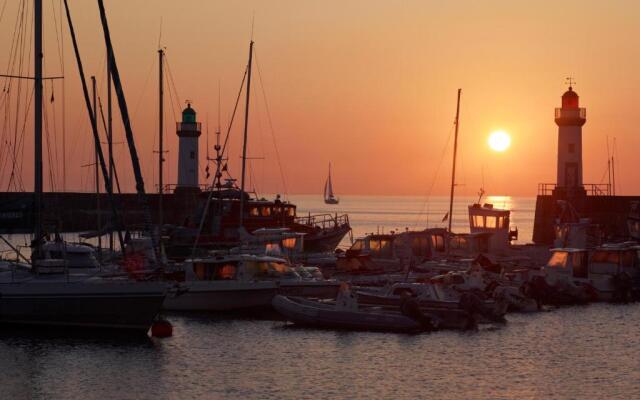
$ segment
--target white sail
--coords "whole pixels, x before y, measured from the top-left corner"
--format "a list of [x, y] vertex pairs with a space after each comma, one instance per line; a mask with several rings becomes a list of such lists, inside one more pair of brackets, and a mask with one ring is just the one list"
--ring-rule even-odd
[[338, 203], [338, 199], [334, 196], [331, 177], [331, 167], [329, 164], [329, 172], [328, 177], [325, 183], [324, 192], [324, 197], [325, 203], [330, 204], [336, 204]]
[[324, 193], [325, 200], [326, 199], [328, 199], [334, 197], [333, 190], [332, 186], [331, 175], [329, 175], [325, 184]]

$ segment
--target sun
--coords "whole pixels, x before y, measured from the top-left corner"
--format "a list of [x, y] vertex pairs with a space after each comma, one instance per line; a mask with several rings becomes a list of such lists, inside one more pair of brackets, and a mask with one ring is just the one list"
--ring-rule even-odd
[[511, 141], [509, 134], [504, 131], [500, 130], [491, 133], [488, 139], [488, 143], [491, 149], [498, 152], [502, 152], [506, 150], [510, 147]]

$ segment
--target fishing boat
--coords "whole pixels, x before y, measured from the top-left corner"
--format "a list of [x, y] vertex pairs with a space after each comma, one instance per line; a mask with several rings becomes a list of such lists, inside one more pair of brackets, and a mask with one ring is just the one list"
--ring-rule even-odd
[[[229, 133], [221, 141], [219, 129], [216, 135], [215, 171], [212, 184], [203, 191], [197, 186], [186, 188], [175, 188], [185, 196], [196, 194], [198, 201], [191, 207], [174, 210], [183, 214], [185, 222], [180, 226], [165, 226], [163, 236], [167, 237], [167, 253], [169, 257], [178, 260], [190, 257], [195, 244], [201, 249], [227, 249], [241, 244], [243, 231], [250, 232], [260, 229], [289, 228], [292, 232], [305, 233], [304, 252], [333, 252], [351, 229], [347, 214], [322, 214], [297, 216], [297, 206], [278, 195], [272, 200], [250, 193], [246, 188], [246, 166], [247, 158], [250, 88], [254, 41], [249, 46], [249, 56], [245, 78], [241, 84], [246, 86], [245, 100], [244, 137], [242, 149], [242, 164], [239, 182], [229, 174], [227, 165], [228, 149], [226, 145]], [[194, 110], [189, 107], [184, 110], [181, 124], [186, 124], [190, 127], [199, 127]], [[223, 179], [223, 173], [229, 176]]]
[[339, 198], [335, 197], [333, 190], [331, 175], [331, 164], [329, 164], [329, 171], [327, 179], [325, 183], [324, 190], [324, 200], [325, 204], [330, 204], [332, 205], [339, 204]]
[[562, 304], [583, 303], [591, 301], [627, 301], [638, 296], [640, 288], [640, 263], [638, 259], [638, 253], [640, 246], [635, 242], [619, 243], [601, 245], [592, 250], [571, 248], [560, 248], [552, 249], [552, 254], [549, 260], [542, 270], [543, 277], [534, 277], [532, 284], [534, 289], [540, 291], [546, 302]]

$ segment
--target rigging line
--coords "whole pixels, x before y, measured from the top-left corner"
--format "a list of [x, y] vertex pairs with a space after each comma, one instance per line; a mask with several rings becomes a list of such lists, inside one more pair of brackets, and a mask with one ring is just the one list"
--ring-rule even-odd
[[258, 60], [257, 52], [254, 51], [256, 60], [256, 64], [260, 85], [262, 92], [269, 125], [274, 147], [282, 181], [283, 185], [285, 198], [288, 199], [288, 189], [285, 177], [284, 170], [278, 148], [277, 144], [271, 116], [270, 109], [265, 90], [261, 73], [260, 64]]
[[[108, 130], [101, 101], [101, 99], [98, 95], [98, 102], [103, 128], [107, 134]], [[121, 193], [119, 180], [118, 177], [116, 165], [115, 160], [113, 163], [113, 171], [114, 181], [115, 181], [118, 193]]]
[[[171, 85], [167, 85], [167, 91], [169, 94], [171, 108], [173, 115], [174, 119], [174, 123], [178, 122], [176, 110], [176, 104], [175, 102], [179, 100], [177, 99], [174, 100], [172, 89], [171, 91]], [[166, 61], [166, 57], [164, 60]], [[167, 79], [169, 78], [165, 78], [163, 79]], [[179, 107], [178, 110], [179, 112]]]
[[244, 73], [241, 83], [236, 100], [232, 114], [229, 123], [224, 142], [222, 147], [221, 154], [223, 157], [227, 148], [228, 142], [235, 117], [241, 96], [242, 96], [243, 87], [247, 77], [248, 70], [246, 67]]
[[1, 23], [3, 18], [6, 6], [8, 0], [5, 0], [3, 4], [2, 9], [0, 11], [0, 23]]
[[[180, 97], [176, 87], [172, 72], [172, 70], [168, 59], [165, 56], [165, 63], [168, 74], [167, 74], [169, 79], [168, 83], [171, 83], [170, 88], [172, 88], [175, 94], [178, 110], [180, 110], [181, 105], [180, 101]], [[177, 117], [173, 116], [175, 117], [177, 123]]]
[[[24, 187], [21, 174], [22, 170], [22, 164], [18, 165], [18, 160], [17, 153], [19, 150], [24, 148], [24, 134], [26, 130], [27, 119], [31, 105], [34, 95], [35, 88], [31, 92], [27, 105], [24, 118], [23, 125], [19, 142], [18, 140], [14, 141], [14, 151], [12, 161], [12, 170], [10, 179], [7, 190], [9, 190], [13, 182], [15, 190], [19, 190]], [[18, 120], [16, 120], [16, 132], [18, 125]], [[16, 170], [18, 170], [18, 174], [16, 176]], [[22, 155], [25, 154], [21, 150]]]
[[[255, 115], [255, 119], [257, 123], [257, 129], [261, 152], [262, 154], [262, 158], [266, 158], [266, 154], [265, 149], [263, 137], [263, 129], [262, 127], [260, 110], [256, 101], [254, 104]], [[249, 163], [249, 168], [253, 168], [252, 163]], [[257, 90], [254, 84], [253, 93]], [[260, 174], [260, 178], [264, 178], [264, 174]], [[263, 172], [265, 168], [261, 168], [261, 172]], [[255, 180], [253, 186], [254, 184], [254, 193], [255, 191]], [[255, 179], [255, 175], [251, 178]], [[255, 136], [257, 135], [252, 135]]]
[[420, 211], [417, 216], [414, 225], [415, 228], [419, 223], [420, 219], [424, 212], [425, 207], [429, 207], [428, 206], [433, 188], [434, 187], [441, 168], [444, 162], [444, 160], [447, 154], [447, 150], [451, 141], [454, 129], [454, 126], [452, 125], [446, 142], [443, 148], [441, 156], [440, 161], [437, 168], [428, 190], [425, 200]]
[[51, 153], [51, 144], [49, 126], [49, 122], [47, 110], [47, 107], [43, 107], [43, 121], [44, 135], [46, 143], [47, 156], [48, 160], [49, 179], [49, 183], [51, 191], [55, 191], [55, 180], [52, 166], [54, 166]]
[[144, 97], [145, 92], [150, 78], [152, 74], [152, 71], [155, 65], [156, 59], [157, 58], [153, 57], [153, 62], [152, 62], [148, 71], [141, 91], [136, 105], [134, 109], [134, 111], [132, 115], [132, 119], [135, 119], [136, 115]]
[[[24, 29], [23, 30], [25, 15], [24, 16], [26, 3], [23, 0], [20, 6], [22, 6], [18, 14], [14, 34], [14, 42], [15, 46], [10, 60], [9, 73], [14, 73], [15, 68], [19, 68], [17, 74], [22, 76], [22, 68], [21, 68], [24, 51], [21, 51], [22, 48], [21, 43], [23, 43]], [[17, 85], [16, 100], [16, 112], [13, 133], [13, 142], [12, 165], [11, 173], [8, 184], [7, 190], [10, 190], [12, 183], [14, 183], [17, 159], [18, 145], [17, 130], [18, 132], [20, 100], [22, 84], [22, 80], [18, 80], [16, 84]]]
[[58, 34], [59, 33], [58, 28], [58, 20], [56, 16], [56, 12], [55, 8], [54, 1], [52, 0], [51, 4], [52, 8], [52, 12], [54, 24], [54, 28], [57, 45], [58, 57], [59, 55], [60, 60], [62, 60], [61, 46], [60, 39], [61, 39]]

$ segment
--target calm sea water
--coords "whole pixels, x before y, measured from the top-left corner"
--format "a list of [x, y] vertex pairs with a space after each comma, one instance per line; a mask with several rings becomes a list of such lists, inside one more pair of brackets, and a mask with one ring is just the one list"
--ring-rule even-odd
[[[640, 399], [640, 335], [640, 304], [624, 305], [595, 304], [583, 307], [571, 307], [535, 314], [509, 314], [507, 324], [480, 328], [473, 332], [440, 332], [420, 335], [341, 332], [298, 329], [281, 322], [250, 319], [233, 319], [209, 314], [168, 316], [174, 325], [174, 336], [167, 339], [128, 340], [104, 337], [54, 335], [8, 331], [0, 331], [0, 398], [5, 399], [292, 399], [359, 399], [382, 398], [405, 399], [471, 399], [530, 398], [553, 399]], [[426, 216], [420, 217], [421, 199], [344, 197], [336, 210], [348, 211], [357, 234], [384, 228], [391, 229], [426, 225]], [[520, 229], [522, 240], [529, 241], [532, 222], [533, 199], [504, 199], [514, 211], [512, 220]], [[302, 210], [316, 211], [329, 210], [318, 199], [306, 196], [292, 196]], [[429, 206], [429, 220], [439, 224], [447, 205], [434, 202]], [[463, 202], [455, 207], [461, 211], [454, 221], [461, 231], [466, 222]]]

